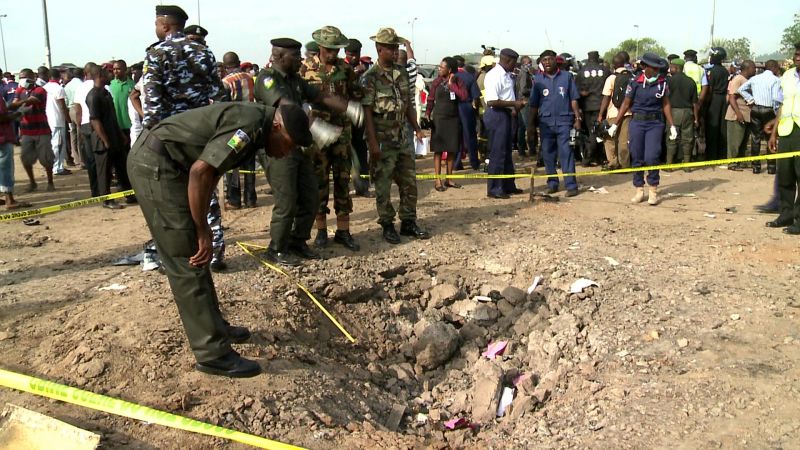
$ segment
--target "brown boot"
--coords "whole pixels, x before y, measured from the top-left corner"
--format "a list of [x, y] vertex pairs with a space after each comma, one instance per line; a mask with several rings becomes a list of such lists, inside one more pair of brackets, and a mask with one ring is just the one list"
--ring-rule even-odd
[[657, 186], [648, 186], [648, 204], [652, 206], [658, 205], [659, 201], [657, 191]]
[[645, 198], [646, 197], [644, 187], [637, 187], [636, 189], [636, 193], [632, 199], [631, 200], [632, 203], [638, 203], [642, 202]]

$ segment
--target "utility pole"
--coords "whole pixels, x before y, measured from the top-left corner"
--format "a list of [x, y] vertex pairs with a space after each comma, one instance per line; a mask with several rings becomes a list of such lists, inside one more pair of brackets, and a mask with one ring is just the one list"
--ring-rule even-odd
[[634, 59], [638, 59], [639, 57], [639, 25], [634, 25], [634, 27], [636, 30], [636, 50], [635, 54]]
[[200, 0], [197, 0], [197, 5], [198, 25], [201, 25], [201, 21], [200, 6]]
[[712, 19], [710, 32], [711, 38], [710, 46], [714, 46], [714, 38], [715, 18], [716, 4], [716, 0], [712, 0]]
[[7, 17], [7, 14], [3, 14], [1, 15], [0, 16], [0, 40], [2, 41], [3, 59], [4, 65], [2, 66], [6, 69], [4, 70], [10, 71], [10, 70], [7, 63], [6, 56], [6, 52], [4, 40], [4, 36], [2, 23], [2, 19]]
[[44, 20], [45, 42], [45, 51], [46, 63], [48, 67], [52, 67], [51, 54], [49, 31], [46, 0], [42, 0], [43, 16]]
[[414, 45], [416, 45], [414, 29], [414, 25], [415, 23], [418, 19], [418, 17], [414, 17], [411, 21], [407, 22], [411, 25], [411, 40]]

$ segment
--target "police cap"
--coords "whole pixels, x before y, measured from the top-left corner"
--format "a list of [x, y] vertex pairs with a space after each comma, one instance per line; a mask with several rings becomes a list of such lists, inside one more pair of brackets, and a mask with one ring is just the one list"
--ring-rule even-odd
[[285, 104], [278, 107], [283, 119], [283, 125], [289, 135], [295, 144], [303, 147], [307, 147], [311, 145], [313, 141], [311, 133], [309, 129], [309, 120], [307, 115], [301, 107], [295, 104]]
[[519, 54], [515, 51], [509, 48], [505, 48], [500, 51], [500, 55], [511, 59], [515, 61], [519, 58]]
[[201, 26], [197, 25], [190, 25], [184, 28], [184, 35], [198, 35], [204, 38], [208, 36], [208, 31]]
[[698, 51], [692, 50], [691, 49], [683, 52], [684, 56], [688, 56], [692, 57], [697, 56]]
[[292, 49], [299, 49], [303, 46], [300, 42], [290, 38], [277, 38], [270, 41], [272, 46], [281, 48]]
[[173, 17], [180, 20], [184, 22], [188, 20], [188, 16], [184, 10], [178, 6], [172, 5], [157, 5], [156, 8], [156, 16], [166, 16]]

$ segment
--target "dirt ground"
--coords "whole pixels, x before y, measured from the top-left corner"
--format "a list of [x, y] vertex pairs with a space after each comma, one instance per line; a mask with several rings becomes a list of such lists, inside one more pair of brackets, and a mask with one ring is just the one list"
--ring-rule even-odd
[[[418, 217], [434, 238], [391, 246], [382, 241], [373, 199], [356, 198], [351, 229], [363, 249], [355, 254], [332, 242], [323, 252], [326, 259], [289, 272], [315, 294], [359, 341], [351, 345], [292, 283], [262, 267], [233, 244], [238, 240], [266, 246], [272, 201], [260, 177], [258, 208], [224, 212], [229, 270], [214, 276], [223, 310], [231, 322], [251, 327], [255, 338], [236, 349], [261, 363], [266, 373], [253, 379], [232, 380], [196, 373], [165, 275], [132, 267], [112, 267], [110, 261], [138, 251], [149, 236], [137, 207], [114, 211], [93, 206], [40, 217], [41, 225], [29, 227], [19, 221], [0, 223], [0, 363], [4, 368], [312, 449], [377, 448], [800, 448], [800, 294], [800, 240], [763, 226], [774, 217], [755, 213], [752, 206], [765, 202], [772, 190], [772, 176], [708, 168], [700, 171], [663, 173], [661, 206], [631, 205], [630, 175], [581, 178], [582, 195], [556, 202], [528, 203], [528, 180], [519, 184], [527, 193], [508, 200], [487, 200], [484, 181], [464, 181], [465, 188], [436, 192], [431, 181], [419, 181]], [[242, 445], [123, 418], [0, 388], [0, 401], [24, 406], [102, 435], [102, 448], [156, 449], [238, 448]], [[88, 190], [85, 170], [56, 180], [57, 191], [18, 195], [40, 206], [86, 197]], [[504, 417], [495, 419], [498, 399], [504, 387], [513, 387], [514, 401]], [[491, 341], [509, 341], [505, 354], [492, 361], [480, 356]], [[442, 425], [457, 416], [466, 418], [472, 427], [451, 431]], [[569, 286], [581, 277], [599, 285], [571, 295]], [[419, 161], [419, 172], [431, 172], [431, 157]], [[121, 292], [98, 290], [114, 282], [126, 286]], [[24, 172], [17, 166], [18, 190], [25, 188]], [[532, 293], [526, 291], [537, 275], [543, 280]], [[609, 194], [587, 192], [589, 186], [605, 187]]]

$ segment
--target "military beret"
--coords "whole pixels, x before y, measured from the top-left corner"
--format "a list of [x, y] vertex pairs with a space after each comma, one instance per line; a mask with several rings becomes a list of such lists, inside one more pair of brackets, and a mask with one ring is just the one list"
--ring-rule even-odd
[[285, 104], [278, 107], [283, 119], [283, 125], [289, 135], [296, 144], [303, 147], [307, 147], [311, 145], [313, 141], [311, 133], [309, 129], [309, 119], [303, 108], [295, 104]]
[[348, 44], [345, 48], [346, 51], [352, 52], [356, 52], [362, 49], [362, 43], [357, 39], [348, 39]]
[[515, 51], [509, 48], [505, 48], [500, 51], [500, 55], [503, 56], [507, 57], [511, 59], [516, 60], [519, 58], [519, 54]]
[[167, 16], [174, 17], [184, 22], [188, 20], [188, 16], [184, 10], [178, 6], [172, 5], [157, 5], [156, 8], [156, 16]]
[[316, 42], [312, 41], [311, 41], [305, 44], [305, 46], [306, 50], [310, 52], [317, 53], [319, 52], [319, 46]]
[[292, 49], [299, 49], [303, 46], [301, 43], [293, 39], [289, 38], [277, 38], [270, 41], [272, 46], [281, 48]]
[[674, 58], [669, 61], [670, 63], [671, 64], [682, 67], [685, 65], [685, 61], [683, 59], [679, 58]]
[[208, 31], [204, 28], [198, 25], [191, 25], [184, 28], [184, 34], [187, 35], [198, 35], [203, 37], [203, 38], [207, 37], [208, 33]]

